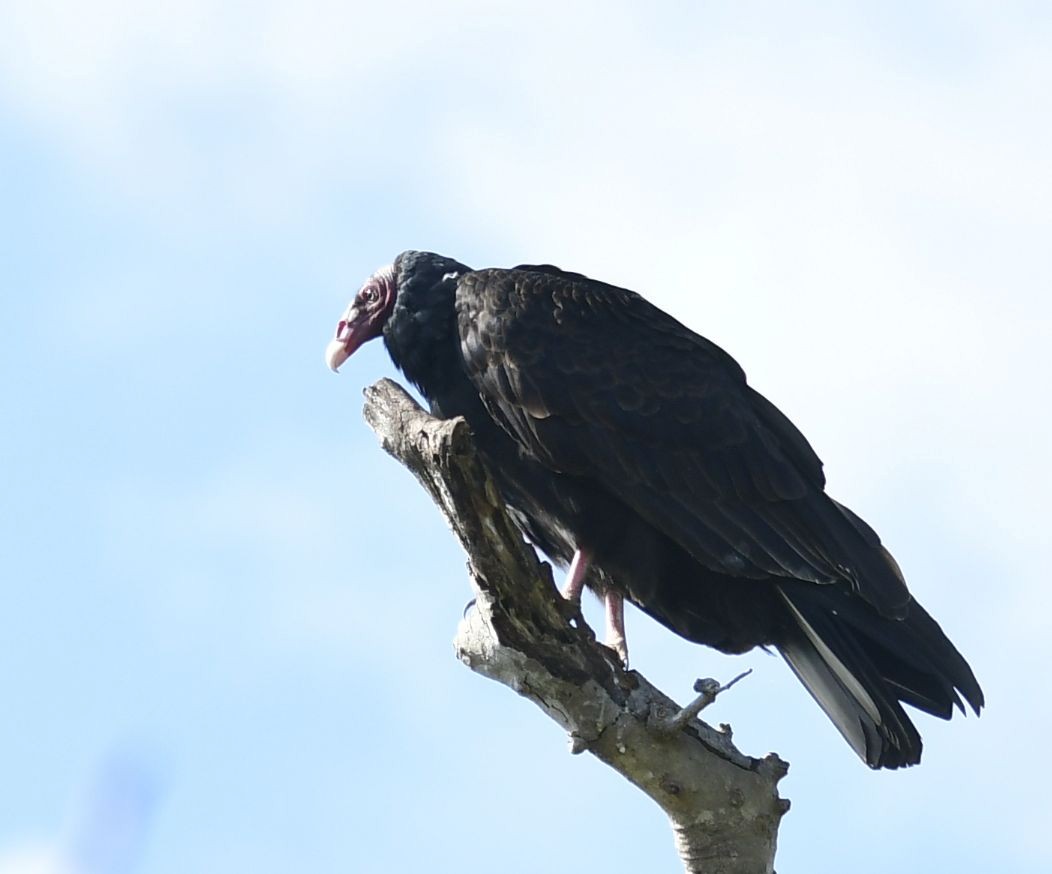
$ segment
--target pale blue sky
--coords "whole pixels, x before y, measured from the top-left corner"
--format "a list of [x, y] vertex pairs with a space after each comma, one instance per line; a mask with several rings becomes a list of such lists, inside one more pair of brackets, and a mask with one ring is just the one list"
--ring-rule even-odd
[[881, 531], [918, 595], [971, 660], [990, 701], [983, 719], [917, 720], [927, 743], [924, 765], [905, 773], [872, 773], [860, 764], [780, 660], [757, 653], [731, 660], [680, 641], [636, 612], [628, 617], [634, 665], [680, 699], [696, 677], [756, 670], [712, 711], [752, 755], [774, 749], [791, 762], [778, 865], [781, 871], [1030, 871], [1048, 868], [1049, 797], [1020, 762], [1039, 761], [1049, 720], [1048, 454], [1052, 195], [1052, 24], [1047, 3], [909, 3], [332, 3], [74, 2], [0, 2], [0, 279], [3, 289], [5, 426], [0, 431], [0, 678], [0, 874], [353, 871], [677, 870], [666, 822], [647, 800], [586, 756], [570, 757], [558, 729], [525, 701], [465, 670], [451, 654], [454, 628], [469, 594], [462, 556], [422, 490], [380, 450], [360, 417], [360, 387], [393, 370], [376, 343], [331, 376], [320, 353], [359, 281], [405, 248], [433, 248], [479, 267], [542, 259], [638, 289], [737, 356], [756, 385], [801, 425], [827, 464], [831, 490]]

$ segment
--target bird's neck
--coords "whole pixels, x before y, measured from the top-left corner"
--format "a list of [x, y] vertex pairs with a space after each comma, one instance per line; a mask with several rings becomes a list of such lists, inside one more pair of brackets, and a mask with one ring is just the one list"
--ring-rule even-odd
[[454, 397], [463, 393], [470, 384], [460, 362], [459, 339], [456, 325], [455, 298], [455, 282], [443, 283], [444, 287], [431, 289], [425, 302], [403, 299], [401, 294], [384, 329], [383, 338], [392, 361], [432, 404], [448, 409]]

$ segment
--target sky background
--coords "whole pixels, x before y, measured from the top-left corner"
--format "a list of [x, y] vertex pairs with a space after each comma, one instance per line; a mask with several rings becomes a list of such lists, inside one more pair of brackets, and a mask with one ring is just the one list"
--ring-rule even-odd
[[983, 719], [917, 719], [926, 742], [924, 765], [902, 773], [870, 773], [779, 660], [757, 652], [733, 659], [684, 643], [635, 611], [627, 618], [634, 665], [674, 697], [687, 698], [694, 678], [755, 670], [710, 712], [754, 756], [776, 750], [793, 765], [780, 789], [794, 803], [780, 830], [779, 871], [1047, 871], [1052, 799], [1041, 777], [1050, 718], [1049, 533], [1052, 345], [1052, 8], [1046, 3], [529, 2], [76, 3], [0, 0], [0, 290], [2, 297], [0, 476], [0, 874], [184, 874], [188, 872], [677, 871], [668, 825], [650, 801], [588, 756], [571, 757], [559, 729], [529, 704], [457, 663], [450, 643], [469, 592], [462, 554], [422, 490], [381, 451], [360, 416], [362, 386], [394, 372], [379, 343], [364, 348], [334, 377], [321, 360], [336, 319], [362, 280], [405, 248], [433, 249], [479, 267], [545, 261], [639, 290], [739, 358], [754, 385], [794, 418], [826, 463], [830, 491], [880, 530], [918, 596], [970, 660], [988, 695]]

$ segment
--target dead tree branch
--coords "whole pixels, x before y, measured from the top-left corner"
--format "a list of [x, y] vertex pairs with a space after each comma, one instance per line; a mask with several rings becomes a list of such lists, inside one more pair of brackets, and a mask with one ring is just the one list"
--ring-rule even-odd
[[687, 874], [756, 874], [772, 872], [778, 825], [789, 804], [778, 796], [776, 785], [789, 767], [773, 753], [761, 760], [744, 755], [733, 746], [729, 732], [716, 730], [695, 717], [724, 687], [714, 681], [698, 681], [699, 700], [682, 709], [635, 671], [624, 671], [613, 653], [597, 643], [588, 628], [567, 621], [550, 571], [517, 531], [475, 449], [469, 428], [462, 419], [438, 420], [425, 413], [398, 384], [384, 379], [366, 390], [365, 418], [379, 437], [383, 448], [411, 471], [435, 500], [466, 551], [477, 604], [461, 621], [455, 640], [457, 656], [473, 670], [507, 685], [536, 704], [570, 734], [572, 752], [589, 751], [647, 793], [668, 815]]

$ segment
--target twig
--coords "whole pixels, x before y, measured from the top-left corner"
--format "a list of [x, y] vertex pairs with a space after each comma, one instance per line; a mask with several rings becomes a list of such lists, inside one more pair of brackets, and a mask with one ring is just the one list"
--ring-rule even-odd
[[701, 711], [714, 702], [719, 694], [729, 689], [753, 671], [749, 669], [734, 678], [724, 685], [720, 685], [719, 681], [709, 678], [696, 680], [693, 686], [693, 692], [700, 693], [695, 700], [666, 720], [655, 720], [653, 725], [654, 729], [660, 732], [671, 733], [681, 730], [691, 721], [696, 718]]

